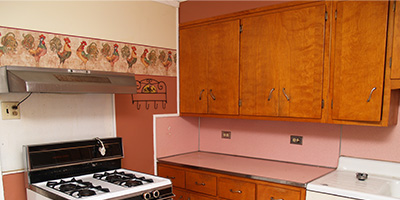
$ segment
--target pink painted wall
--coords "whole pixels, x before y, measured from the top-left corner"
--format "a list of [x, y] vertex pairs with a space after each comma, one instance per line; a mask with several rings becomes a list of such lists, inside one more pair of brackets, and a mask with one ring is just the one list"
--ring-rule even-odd
[[400, 162], [400, 117], [398, 123], [397, 121], [397, 126], [389, 127], [377, 127], [355, 126], [344, 125], [342, 134], [341, 155], [364, 158], [397, 162]]
[[[214, 152], [253, 157], [316, 165], [332, 167], [336, 167], [339, 155], [340, 139], [340, 127], [336, 125], [299, 122], [289, 122], [250, 120], [207, 118], [201, 118], [200, 141], [200, 150]], [[290, 135], [298, 135], [303, 136], [303, 145], [296, 145], [290, 144]], [[232, 132], [231, 139], [221, 139], [221, 130], [227, 130]]]
[[156, 154], [157, 158], [180, 154], [189, 152], [198, 151], [198, 122], [199, 118], [195, 117], [157, 117], [156, 120]]

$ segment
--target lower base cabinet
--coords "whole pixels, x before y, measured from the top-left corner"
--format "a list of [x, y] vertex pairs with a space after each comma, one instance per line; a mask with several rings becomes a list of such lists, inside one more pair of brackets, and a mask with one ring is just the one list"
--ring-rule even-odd
[[303, 188], [257, 180], [228, 175], [196, 169], [189, 168], [162, 163], [158, 163], [158, 176], [169, 178], [172, 182], [173, 186], [173, 191], [176, 196], [173, 200], [254, 200], [278, 200], [282, 199], [287, 200], [305, 200], [306, 189]]

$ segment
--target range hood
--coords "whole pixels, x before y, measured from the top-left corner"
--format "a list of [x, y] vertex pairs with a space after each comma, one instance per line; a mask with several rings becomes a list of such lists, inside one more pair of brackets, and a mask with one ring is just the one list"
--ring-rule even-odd
[[136, 82], [134, 74], [98, 71], [80, 70], [53, 68], [25, 67], [18, 66], [4, 66], [0, 68], [0, 93], [31, 93], [70, 93], [74, 94], [79, 93], [110, 93], [108, 94], [119, 93], [132, 94], [136, 93]]

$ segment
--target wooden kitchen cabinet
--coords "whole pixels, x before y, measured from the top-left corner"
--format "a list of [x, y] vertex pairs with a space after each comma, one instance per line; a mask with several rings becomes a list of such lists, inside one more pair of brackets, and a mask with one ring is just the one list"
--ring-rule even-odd
[[239, 29], [240, 27], [239, 20], [226, 21], [185, 28], [181, 28], [180, 33], [180, 113], [208, 114], [213, 114], [238, 115], [238, 105], [239, 93], [238, 89], [239, 75]]
[[179, 170], [179, 169], [162, 166], [159, 166], [158, 168], [158, 172], [160, 176], [170, 179], [174, 187], [186, 188], [185, 187], [185, 173], [183, 170]]
[[387, 30], [388, 18], [388, 10], [389, 2], [385, 1], [368, 1], [364, 2], [352, 1], [346, 1], [344, 2], [335, 2], [334, 7], [336, 18], [334, 27], [333, 56], [333, 85], [332, 108], [332, 119], [358, 121], [366, 121], [377, 122], [381, 121], [382, 104], [384, 87]]
[[321, 118], [322, 108], [322, 100], [324, 57], [325, 19], [326, 7], [324, 3], [319, 3], [311, 6], [271, 13], [259, 16], [246, 17], [242, 19], [243, 32], [241, 36], [240, 81], [241, 102], [240, 115], [269, 116], [294, 117], [307, 118]]
[[[393, 46], [392, 59], [391, 78], [394, 79], [400, 79], [400, 9], [396, 8], [394, 10], [394, 22], [393, 41]], [[398, 7], [400, 5], [398, 1], [395, 1]]]
[[186, 181], [186, 185], [182, 187], [174, 185], [173, 191], [176, 196], [174, 200], [210, 200], [214, 199], [237, 200], [245, 200], [266, 199], [270, 200], [272, 197], [276, 199], [283, 198], [289, 200], [305, 200], [305, 188], [291, 186], [246, 178], [206, 171], [199, 169], [195, 169], [163, 163], [158, 163], [158, 176], [165, 177], [172, 175], [166, 169], [172, 169], [183, 172], [185, 173]]

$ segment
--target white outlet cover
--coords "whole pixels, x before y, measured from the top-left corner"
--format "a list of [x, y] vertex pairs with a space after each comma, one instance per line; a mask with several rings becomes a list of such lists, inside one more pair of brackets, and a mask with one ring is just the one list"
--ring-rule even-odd
[[19, 103], [17, 102], [2, 102], [1, 105], [2, 114], [2, 118], [3, 120], [16, 119], [20, 119], [20, 107], [16, 108], [18, 109], [13, 109], [12, 107], [17, 105]]

